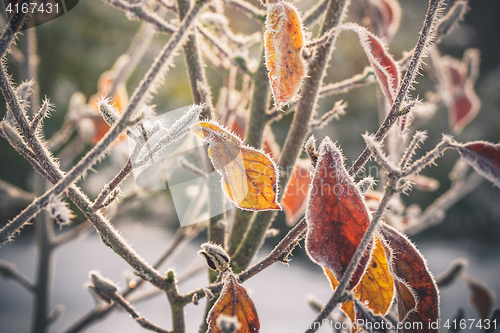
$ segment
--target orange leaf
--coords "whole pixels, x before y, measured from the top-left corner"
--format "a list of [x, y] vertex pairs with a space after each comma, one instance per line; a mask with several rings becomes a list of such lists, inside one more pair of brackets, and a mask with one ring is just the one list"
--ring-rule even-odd
[[290, 179], [286, 188], [285, 193], [282, 199], [282, 203], [283, 209], [286, 215], [286, 221], [287, 225], [292, 226], [295, 224], [304, 213], [307, 205], [307, 195], [311, 181], [310, 171], [312, 171], [312, 167], [309, 161], [310, 160], [298, 159]]
[[[321, 144], [319, 150], [319, 156], [310, 191], [306, 214], [308, 226], [306, 245], [307, 252], [313, 261], [331, 270], [337, 280], [341, 279], [357, 248], [370, 222], [369, 215], [362, 196], [352, 179], [348, 175], [343, 163], [343, 157], [341, 152], [327, 136]], [[370, 258], [371, 246], [363, 256], [347, 287], [349, 291], [358, 284]]]
[[224, 281], [224, 285], [219, 298], [210, 311], [207, 317], [208, 328], [207, 333], [217, 333], [222, 332], [216, 323], [220, 315], [224, 315], [236, 318], [240, 324], [238, 332], [241, 333], [257, 333], [260, 329], [260, 324], [255, 306], [245, 290], [245, 288], [238, 283], [234, 274], [228, 273]]
[[270, 83], [272, 89], [276, 107], [279, 109], [290, 102], [297, 93], [300, 87], [306, 71], [305, 61], [302, 58], [302, 49], [304, 44], [302, 23], [295, 7], [284, 0], [270, 0], [266, 2], [267, 10], [265, 39], [265, 50], [266, 62]]
[[222, 177], [222, 187], [225, 193], [236, 206], [242, 209], [255, 211], [266, 210], [281, 210], [281, 206], [277, 203], [277, 180], [278, 172], [275, 164], [267, 155], [253, 148], [244, 146], [242, 140], [221, 126], [214, 122], [209, 122], [203, 121], [194, 125], [193, 132], [209, 144], [209, 155], [214, 166]]
[[[399, 319], [403, 327], [402, 332], [406, 332], [410, 333], [417, 332], [438, 332], [438, 327], [429, 326], [429, 323], [436, 323], [439, 319], [439, 296], [437, 287], [433, 278], [428, 269], [424, 259], [415, 247], [408, 239], [393, 228], [385, 224], [381, 224], [379, 228], [379, 234], [383, 240], [384, 249], [389, 258], [389, 266], [394, 278], [396, 289], [396, 296], [398, 307]], [[406, 326], [405, 323], [411, 323]]]

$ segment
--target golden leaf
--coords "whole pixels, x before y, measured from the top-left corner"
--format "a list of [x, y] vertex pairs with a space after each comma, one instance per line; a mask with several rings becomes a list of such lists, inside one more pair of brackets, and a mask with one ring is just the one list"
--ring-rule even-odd
[[253, 148], [244, 146], [242, 140], [215, 122], [202, 121], [194, 125], [193, 132], [209, 144], [209, 155], [214, 166], [222, 177], [222, 187], [225, 193], [236, 206], [242, 209], [254, 211], [269, 210], [281, 210], [281, 206], [277, 203], [277, 196], [278, 192], [277, 183], [278, 170], [274, 162], [265, 154]]

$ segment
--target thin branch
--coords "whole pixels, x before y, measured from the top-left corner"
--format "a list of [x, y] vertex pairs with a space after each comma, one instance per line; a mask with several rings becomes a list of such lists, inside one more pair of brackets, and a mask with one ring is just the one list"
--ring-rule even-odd
[[219, 52], [230, 61], [235, 66], [245, 74], [253, 74], [248, 68], [245, 59], [241, 57], [236, 57], [223, 45], [218, 41], [216, 37], [212, 35], [208, 29], [204, 28], [200, 23], [196, 27], [201, 34], [210, 44], [214, 45]]
[[[382, 141], [385, 137], [394, 123], [396, 123], [402, 103], [405, 101], [409, 90], [414, 81], [424, 55], [424, 51], [428, 46], [432, 36], [433, 29], [438, 11], [442, 3], [442, 0], [429, 0], [428, 10], [418, 39], [416, 48], [412, 55], [408, 69], [403, 78], [396, 98], [388, 114], [375, 135], [375, 139], [378, 141]], [[355, 176], [368, 160], [371, 154], [370, 149], [366, 148], [364, 150], [349, 170], [349, 175]]]
[[320, 98], [322, 98], [331, 95], [346, 93], [351, 90], [355, 88], [366, 86], [375, 82], [376, 82], [375, 76], [373, 71], [371, 67], [367, 67], [363, 73], [355, 75], [348, 79], [338, 82], [329, 84], [325, 86], [320, 89], [319, 94]]
[[[16, 36], [16, 35], [22, 26], [25, 22], [26, 17], [28, 16], [28, 12], [24, 13], [21, 9], [20, 11], [16, 11], [3, 31], [0, 37], [0, 59], [2, 59], [6, 53], [9, 47]], [[18, 4], [19, 8], [22, 8], [24, 4], [28, 4], [31, 0], [21, 0]]]
[[304, 15], [303, 20], [303, 24], [306, 26], [310, 26], [316, 22], [325, 12], [329, 1], [327, 0], [319, 0], [313, 8], [312, 8]]
[[55, 247], [57, 247], [65, 244], [73, 240], [83, 234], [89, 231], [92, 226], [92, 224], [87, 218], [85, 221], [81, 223], [77, 226], [53, 238], [52, 245]]
[[229, 5], [230, 5], [237, 9], [247, 16], [247, 17], [255, 19], [260, 21], [264, 21], [266, 16], [266, 12], [255, 7], [249, 3], [243, 0], [228, 0]]
[[17, 270], [17, 267], [13, 264], [4, 260], [0, 260], [0, 273], [3, 277], [12, 279], [20, 284], [29, 291], [34, 292], [36, 291], [36, 287], [32, 281], [27, 277]]
[[438, 198], [418, 216], [414, 222], [412, 222], [410, 226], [404, 230], [405, 234], [410, 235], [415, 235], [428, 228], [436, 225], [443, 220], [446, 211], [461, 199], [474, 190], [484, 181], [484, 178], [478, 174], [474, 172], [464, 181], [457, 181], [451, 188]]
[[[300, 222], [296, 224], [271, 252], [265, 257], [248, 269], [238, 274], [238, 278], [242, 283], [259, 273], [273, 264], [286, 258], [297, 244], [299, 238], [307, 228], [307, 224], [304, 217]], [[220, 292], [224, 283], [220, 282], [210, 285], [210, 286], [201, 288], [186, 294], [180, 296], [185, 304], [192, 302], [193, 295], [197, 294], [198, 298], [205, 297], [205, 292], [203, 291], [206, 287], [215, 293]]]
[[[127, 300], [117, 293], [115, 293], [108, 296], [121, 307], [140, 325], [144, 328], [148, 330], [160, 333], [173, 333], [163, 329], [151, 323], [145, 318], [139, 315], [139, 314], [132, 306]], [[178, 331], [173, 331], [176, 332]]]
[[138, 19], [151, 24], [156, 27], [158, 31], [169, 34], [173, 34], [177, 28], [174, 26], [166, 22], [155, 14], [149, 11], [142, 3], [136, 4], [132, 4], [119, 0], [102, 0], [106, 3], [112, 6], [121, 10], [129, 13]]
[[171, 270], [167, 272], [165, 281], [167, 285], [166, 290], [165, 290], [169, 301], [171, 305], [171, 310], [173, 325], [173, 331], [176, 333], [185, 333], [185, 320], [183, 303], [181, 298], [179, 295], [177, 287], [177, 283], [174, 272]]

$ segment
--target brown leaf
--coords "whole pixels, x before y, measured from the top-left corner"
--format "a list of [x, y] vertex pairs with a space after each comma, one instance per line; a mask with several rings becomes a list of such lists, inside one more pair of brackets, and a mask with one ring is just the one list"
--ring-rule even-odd
[[480, 174], [492, 182], [497, 186], [500, 187], [500, 144], [493, 144], [481, 141], [477, 141], [455, 147], [459, 150], [462, 158], [476, 170]]
[[275, 101], [276, 108], [280, 109], [283, 106], [287, 104], [296, 96], [306, 72], [306, 68], [305, 63], [302, 57], [302, 49], [304, 44], [302, 23], [295, 7], [284, 0], [270, 0], [266, 2], [267, 10], [265, 41], [265, 53], [269, 79]]
[[255, 211], [268, 210], [281, 210], [281, 206], [277, 203], [277, 180], [278, 172], [275, 163], [265, 154], [253, 148], [244, 146], [242, 140], [215, 122], [209, 122], [203, 121], [194, 125], [193, 132], [209, 144], [209, 155], [215, 168], [222, 175], [222, 187], [225, 193], [236, 206], [242, 209]]
[[489, 319], [490, 313], [492, 308], [494, 295], [492, 291], [483, 283], [474, 279], [474, 278], [467, 276], [466, 275], [465, 279], [471, 291], [471, 296], [470, 300], [472, 304], [477, 309], [480, 316], [482, 320]]
[[[339, 148], [327, 137], [322, 142], [319, 149], [319, 156], [309, 195], [308, 204], [306, 210], [306, 215], [308, 226], [306, 245], [307, 252], [313, 261], [331, 270], [337, 280], [341, 279], [359, 244], [370, 222], [369, 215], [362, 196], [352, 179], [348, 175], [343, 163], [343, 157]], [[347, 287], [349, 291], [358, 284], [370, 258], [371, 246], [362, 258]]]
[[381, 224], [378, 231], [383, 241], [384, 249], [389, 259], [389, 268], [394, 278], [396, 289], [396, 297], [398, 306], [399, 320], [403, 326], [401, 331], [409, 333], [418, 332], [438, 332], [438, 328], [430, 327], [428, 323], [434, 323], [439, 320], [439, 297], [438, 290], [433, 278], [428, 269], [425, 261], [421, 255], [412, 243], [408, 239], [393, 228], [385, 224]]
[[239, 333], [258, 333], [260, 329], [260, 324], [255, 306], [245, 290], [245, 288], [238, 283], [234, 274], [230, 273], [225, 276], [224, 285], [219, 298], [210, 311], [207, 317], [208, 328], [207, 333], [217, 333], [222, 332], [217, 323], [219, 316], [223, 315], [236, 318], [240, 326], [238, 332]]

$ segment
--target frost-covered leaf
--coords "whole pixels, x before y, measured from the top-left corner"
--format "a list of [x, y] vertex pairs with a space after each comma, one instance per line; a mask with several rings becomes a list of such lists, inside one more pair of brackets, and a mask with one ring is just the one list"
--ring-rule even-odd
[[400, 75], [399, 68], [396, 61], [393, 58], [388, 52], [383, 42], [377, 37], [364, 28], [352, 23], [340, 25], [338, 29], [352, 31], [357, 33], [364, 50], [373, 69], [378, 82], [384, 95], [388, 98], [391, 105], [394, 101], [399, 87]]
[[[394, 295], [394, 282], [389, 270], [384, 249], [381, 242], [375, 237], [375, 244], [371, 259], [359, 284], [353, 290], [355, 298], [364, 304], [376, 314], [386, 315], [391, 305]], [[342, 304], [342, 309], [349, 317], [353, 323], [358, 318], [354, 310], [354, 303], [350, 301]], [[325, 268], [324, 270], [333, 290], [338, 286], [338, 281], [330, 270]]]
[[462, 61], [446, 56], [441, 58], [439, 64], [441, 75], [441, 83], [442, 97], [448, 109], [450, 128], [456, 133], [460, 133], [463, 129], [471, 120], [475, 118], [481, 106], [481, 103], [474, 90], [474, 85], [478, 75], [479, 69], [480, 55], [478, 50], [474, 49], [470, 49], [465, 52]]
[[[437, 287], [433, 278], [427, 267], [425, 260], [416, 248], [408, 239], [393, 228], [385, 224], [380, 224], [378, 231], [383, 243], [385, 252], [388, 258], [389, 268], [393, 276], [396, 288], [396, 297], [399, 315], [399, 321], [403, 326], [402, 332], [408, 333], [419, 332], [438, 332], [438, 328], [435, 329], [428, 326], [429, 322], [436, 322], [439, 318], [439, 296]], [[405, 328], [404, 323], [412, 323], [409, 328]]]
[[487, 142], [478, 141], [454, 147], [460, 151], [462, 159], [472, 166], [478, 173], [489, 180], [497, 186], [500, 187], [500, 144], [495, 145]]
[[277, 181], [278, 175], [278, 171], [276, 166], [272, 159], [262, 152], [253, 148], [244, 146], [242, 140], [232, 133], [215, 122], [210, 122], [202, 121], [194, 125], [193, 132], [209, 144], [209, 156], [215, 168], [222, 176], [222, 187], [225, 193], [232, 202], [238, 207], [242, 209], [255, 211], [268, 210], [281, 210], [281, 206], [277, 203], [278, 185]]
[[239, 327], [238, 333], [258, 333], [260, 329], [260, 324], [254, 304], [248, 295], [244, 287], [239, 284], [238, 283], [234, 274], [230, 273], [225, 276], [224, 285], [219, 298], [210, 311], [207, 317], [208, 328], [207, 333], [218, 333], [222, 331], [218, 324], [218, 320], [222, 315], [234, 318], [238, 321]]
[[[370, 222], [369, 215], [362, 196], [356, 185], [348, 174], [344, 166], [342, 152], [327, 136], [322, 142], [319, 149], [319, 156], [309, 195], [306, 211], [306, 216], [308, 227], [306, 242], [306, 249], [312, 260], [320, 265], [329, 269], [337, 279], [341, 279], [359, 244]], [[349, 291], [358, 284], [370, 258], [371, 245], [362, 258], [347, 287]]]
[[294, 6], [283, 0], [270, 0], [266, 2], [267, 11], [266, 24], [266, 30], [264, 38], [266, 62], [270, 83], [275, 101], [275, 105], [279, 109], [290, 102], [296, 96], [306, 72], [306, 66], [302, 56], [302, 49], [304, 45], [303, 30], [303, 26], [297, 10]]
[[367, 3], [369, 7], [374, 23], [377, 28], [377, 35], [386, 41], [390, 41], [398, 29], [401, 17], [401, 8], [397, 0], [368, 0]]

